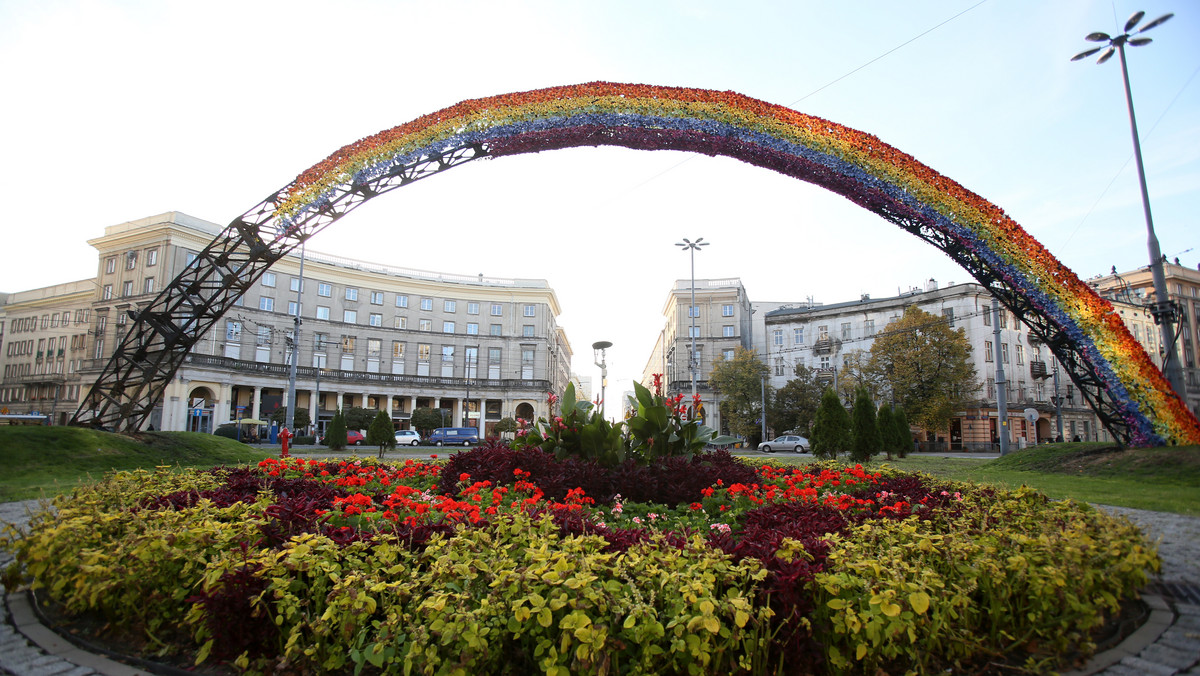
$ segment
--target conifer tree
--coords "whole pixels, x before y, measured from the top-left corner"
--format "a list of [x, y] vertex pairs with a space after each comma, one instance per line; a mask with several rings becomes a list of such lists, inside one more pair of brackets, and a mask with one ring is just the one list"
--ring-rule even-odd
[[366, 441], [370, 444], [379, 446], [378, 456], [381, 460], [384, 456], [385, 449], [392, 449], [396, 445], [394, 428], [391, 419], [385, 411], [379, 410], [368, 428]]
[[818, 458], [829, 459], [836, 459], [838, 453], [848, 451], [850, 446], [850, 417], [833, 389], [826, 389], [823, 393], [820, 406], [817, 411], [810, 441], [812, 453]]
[[912, 435], [907, 416], [903, 407], [896, 406], [893, 412], [893, 419], [895, 439], [898, 454], [900, 458], [905, 458], [912, 449], [913, 445]]
[[346, 424], [342, 412], [339, 408], [330, 423], [326, 432], [325, 445], [332, 450], [340, 451], [346, 448], [348, 440]]
[[885, 403], [878, 409], [877, 420], [877, 424], [881, 439], [882, 449], [889, 461], [893, 459], [893, 453], [897, 450], [895, 446], [895, 426], [893, 420], [892, 408], [890, 404]]
[[873, 455], [879, 454], [881, 447], [881, 437], [876, 418], [876, 409], [868, 391], [865, 387], [859, 387], [856, 393], [855, 403], [853, 409], [853, 427], [851, 457], [855, 462], [868, 462]]

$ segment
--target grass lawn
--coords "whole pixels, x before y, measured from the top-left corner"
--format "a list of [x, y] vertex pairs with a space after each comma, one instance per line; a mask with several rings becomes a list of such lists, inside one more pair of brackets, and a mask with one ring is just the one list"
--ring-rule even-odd
[[0, 460], [4, 468], [0, 478], [0, 502], [37, 498], [68, 492], [80, 481], [99, 477], [112, 470], [152, 469], [157, 466], [206, 467], [257, 462], [271, 454], [228, 439], [207, 434], [183, 432], [149, 432], [136, 439], [121, 435], [82, 428], [58, 426], [0, 426]]
[[[1066, 498], [1094, 503], [1200, 516], [1200, 447], [1169, 447], [1149, 449], [1120, 449], [1114, 445], [1102, 443], [1067, 443], [1046, 445], [1013, 451], [1000, 459], [942, 458], [918, 454], [889, 462], [891, 466], [958, 480], [1012, 487], [1029, 485], [1056, 499]], [[873, 464], [886, 462], [877, 458]]]

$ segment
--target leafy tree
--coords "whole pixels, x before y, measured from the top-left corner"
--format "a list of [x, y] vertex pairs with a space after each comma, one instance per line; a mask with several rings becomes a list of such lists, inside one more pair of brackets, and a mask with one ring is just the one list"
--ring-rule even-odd
[[912, 434], [905, 410], [901, 407], [897, 406], [893, 410], [893, 431], [894, 437], [893, 442], [900, 458], [905, 458], [913, 447]]
[[358, 407], [351, 407], [345, 414], [345, 422], [347, 429], [360, 430], [367, 430], [375, 418], [378, 410], [368, 408]]
[[756, 352], [738, 346], [732, 359], [717, 359], [709, 378], [709, 384], [721, 394], [720, 409], [725, 424], [732, 433], [751, 439], [759, 437], [761, 425], [763, 384], [761, 379], [768, 374], [767, 367], [757, 357]]
[[881, 438], [876, 416], [876, 408], [866, 387], [860, 387], [857, 391], [853, 408], [851, 458], [857, 462], [868, 462], [873, 455], [878, 454], [881, 449]]
[[810, 439], [812, 453], [819, 458], [836, 459], [838, 453], [849, 450], [851, 441], [851, 424], [850, 417], [833, 388], [828, 388], [823, 393], [820, 406], [817, 412]]
[[515, 419], [511, 417], [504, 417], [496, 423], [493, 429], [497, 434], [514, 433], [519, 429], [519, 426]]
[[971, 348], [963, 328], [951, 329], [944, 319], [910, 306], [901, 318], [891, 323], [875, 338], [867, 370], [892, 393], [892, 400], [901, 404], [919, 427], [932, 431], [945, 429], [955, 413], [968, 405], [970, 398], [979, 388], [974, 365], [971, 359]]
[[442, 426], [443, 417], [440, 409], [424, 408], [418, 408], [413, 411], [411, 417], [410, 422], [411, 426], [419, 431], [423, 436], [428, 437], [430, 430], [437, 428]]
[[[303, 429], [309, 426], [311, 422], [311, 418], [307, 409], [297, 408], [294, 418], [294, 424], [296, 429]], [[286, 422], [288, 407], [282, 406], [273, 411], [269, 419], [282, 427]]]
[[877, 415], [877, 425], [881, 440], [882, 449], [888, 461], [893, 459], [893, 453], [897, 450], [895, 447], [895, 427], [892, 414], [892, 408], [890, 404], [885, 403], [879, 407]]
[[808, 435], [820, 403], [823, 388], [820, 382], [816, 380], [814, 371], [802, 364], [797, 364], [794, 378], [788, 381], [783, 387], [776, 391], [770, 402], [768, 412], [768, 421], [771, 427], [777, 431], [794, 430], [803, 435]]
[[345, 418], [341, 410], [337, 410], [326, 431], [325, 441], [325, 445], [332, 450], [342, 450], [346, 447], [348, 442], [347, 435], [347, 430]]
[[872, 398], [877, 398], [880, 393], [881, 385], [876, 374], [869, 370], [870, 352], [863, 350], [853, 350], [844, 354], [842, 358], [842, 365], [838, 372], [837, 387], [838, 393], [844, 402], [856, 401], [858, 388], [865, 387]]
[[367, 430], [366, 440], [368, 444], [379, 445], [379, 451], [378, 456], [381, 460], [384, 456], [385, 449], [392, 449], [396, 446], [394, 428], [391, 419], [385, 411], [379, 410]]

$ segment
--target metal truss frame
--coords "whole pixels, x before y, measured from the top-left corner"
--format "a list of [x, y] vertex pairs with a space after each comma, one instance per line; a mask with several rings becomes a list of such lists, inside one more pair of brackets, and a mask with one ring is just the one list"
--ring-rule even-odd
[[1061, 327], [1056, 326], [1016, 289], [995, 274], [989, 265], [964, 247], [946, 233], [918, 219], [897, 213], [886, 206], [873, 205], [866, 208], [942, 251], [992, 293], [998, 301], [1028, 327], [1031, 333], [1057, 357], [1065, 372], [1098, 417], [1102, 425], [1124, 445], [1131, 444], [1134, 431], [1121, 413], [1121, 402], [1113, 398], [1091, 365], [1087, 363], [1082, 352]]
[[127, 311], [132, 323], [74, 415], [70, 423], [132, 433], [141, 429], [161, 400], [167, 386], [183, 362], [188, 351], [272, 265], [314, 235], [370, 199], [413, 182], [489, 154], [481, 144], [471, 144], [431, 155], [394, 168], [369, 181], [341, 187], [319, 206], [298, 216], [285, 231], [275, 218], [286, 189], [277, 192], [231, 222], [207, 247], [146, 306]]

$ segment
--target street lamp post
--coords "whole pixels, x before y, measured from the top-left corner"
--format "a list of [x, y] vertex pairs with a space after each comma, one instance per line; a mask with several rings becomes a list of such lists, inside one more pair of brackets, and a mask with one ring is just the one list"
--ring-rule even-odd
[[693, 242], [684, 237], [682, 242], [675, 244], [690, 252], [691, 262], [691, 275], [690, 286], [691, 298], [688, 313], [691, 320], [690, 332], [691, 344], [688, 363], [691, 379], [691, 391], [693, 403], [697, 395], [697, 373], [696, 352], [696, 336], [695, 317], [696, 313], [695, 298], [695, 274], [694, 255], [701, 247], [710, 245], [702, 240], [705, 238], [700, 237]]
[[1077, 61], [1104, 50], [1096, 63], [1103, 64], [1115, 53], [1119, 55], [1133, 142], [1148, 237], [1148, 248], [1156, 302], [1151, 307], [1151, 312], [1160, 327], [1162, 344], [1164, 348], [1163, 372], [1172, 387], [1179, 396], [1183, 396], [1186, 390], [1181, 366], [1174, 347], [1174, 332], [1175, 310], [1169, 299], [1162, 262], [1163, 257], [1154, 229], [1126, 61], [1125, 45], [1142, 46], [1150, 43], [1152, 39], [1144, 37], [1133, 37], [1160, 25], [1173, 17], [1172, 13], [1165, 14], [1130, 34], [1143, 17], [1145, 12], [1138, 11], [1127, 20], [1122, 35], [1112, 36], [1102, 32], [1092, 32], [1084, 38], [1088, 41], [1105, 43], [1107, 45], [1087, 50], [1076, 55], [1070, 60]]
[[606, 355], [606, 349], [612, 346], [611, 341], [598, 341], [592, 344], [594, 352], [594, 360], [596, 359], [595, 352], [599, 352], [598, 361], [594, 361], [595, 365], [601, 369], [601, 393], [600, 398], [601, 416], [603, 417], [605, 402], [605, 391], [607, 380]]
[[289, 368], [288, 395], [288, 405], [285, 426], [290, 432], [295, 433], [295, 414], [297, 405], [296, 396], [296, 384], [299, 353], [299, 348], [301, 317], [301, 309], [305, 254], [305, 246], [302, 241], [297, 291], [296, 310], [291, 341], [291, 358]]

